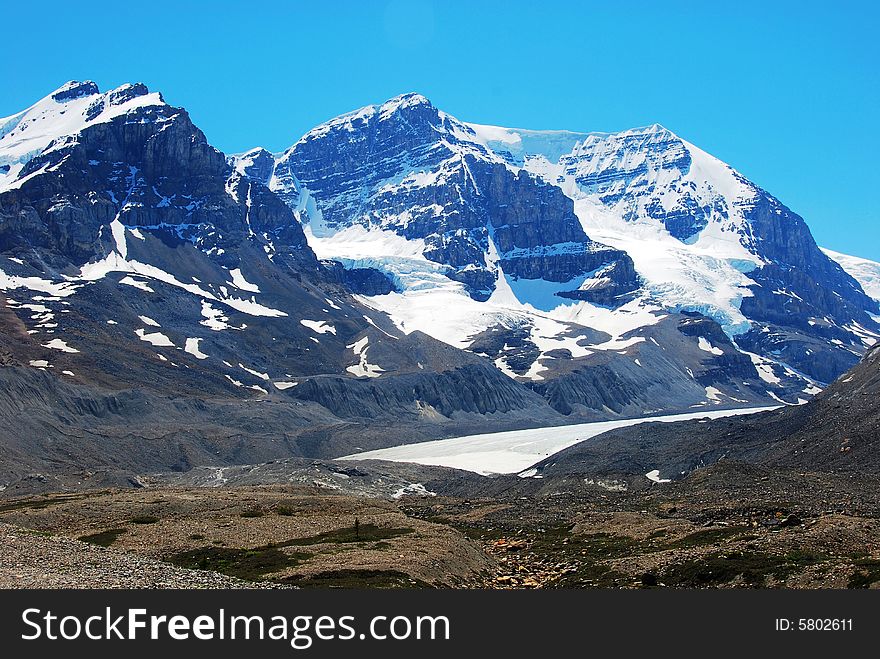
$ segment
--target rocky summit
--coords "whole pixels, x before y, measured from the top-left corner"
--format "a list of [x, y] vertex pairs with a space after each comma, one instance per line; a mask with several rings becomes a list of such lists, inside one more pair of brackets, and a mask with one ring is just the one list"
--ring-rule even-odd
[[195, 126], [187, 112], [138, 82], [102, 93], [94, 82], [71, 82], [0, 123], [0, 437], [7, 457], [0, 467], [0, 487], [40, 473], [88, 470], [117, 485], [136, 473], [252, 463], [299, 456], [329, 458], [387, 446], [480, 432], [677, 412], [803, 403], [852, 366], [879, 337], [876, 264], [820, 250], [802, 217], [727, 165], [659, 125], [609, 134], [515, 129], [467, 123], [445, 113], [420, 94], [407, 94], [339, 116], [314, 128], [280, 154], [259, 147], [242, 154], [224, 154]]

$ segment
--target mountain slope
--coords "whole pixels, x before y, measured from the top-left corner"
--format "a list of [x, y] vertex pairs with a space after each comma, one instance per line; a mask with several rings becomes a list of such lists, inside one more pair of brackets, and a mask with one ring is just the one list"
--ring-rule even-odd
[[647, 292], [666, 308], [696, 310], [716, 319], [740, 346], [768, 358], [776, 358], [819, 381], [827, 382], [851, 365], [876, 336], [876, 304], [846, 272], [818, 249], [803, 219], [733, 169], [657, 124], [646, 128], [610, 134], [567, 135], [571, 148], [566, 154], [557, 134], [549, 134], [551, 150], [533, 130], [523, 139], [516, 130], [479, 127], [481, 137], [509, 161], [561, 187], [575, 202], [575, 209], [589, 234], [632, 255]]
[[695, 469], [725, 459], [778, 468], [791, 468], [820, 472], [837, 471], [875, 474], [880, 466], [880, 403], [880, 347], [873, 347], [857, 365], [806, 404], [745, 417], [666, 424], [647, 424], [605, 434], [569, 448], [538, 464], [535, 473], [545, 478], [567, 477], [573, 475], [642, 475], [657, 470], [654, 478], [675, 479]]

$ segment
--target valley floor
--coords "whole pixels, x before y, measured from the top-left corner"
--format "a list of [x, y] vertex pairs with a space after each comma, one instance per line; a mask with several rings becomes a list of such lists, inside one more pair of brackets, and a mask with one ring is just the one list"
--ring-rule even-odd
[[110, 490], [46, 495], [0, 500], [0, 587], [305, 587], [578, 588], [715, 587], [851, 588], [880, 586], [880, 478], [773, 471], [723, 461], [676, 483], [650, 484], [648, 480], [585, 482], [583, 478], [549, 481], [511, 477], [486, 478], [433, 469], [425, 473], [427, 486], [439, 494], [391, 498], [314, 485], [193, 487], [156, 485], [136, 490]]

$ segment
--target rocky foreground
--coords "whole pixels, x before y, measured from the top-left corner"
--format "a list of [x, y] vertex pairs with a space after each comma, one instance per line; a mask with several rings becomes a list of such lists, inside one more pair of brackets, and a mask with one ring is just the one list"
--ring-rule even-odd
[[182, 588], [270, 587], [443, 588], [859, 588], [880, 586], [880, 481], [877, 477], [778, 471], [724, 461], [678, 482], [651, 485], [639, 480], [483, 478], [480, 490], [470, 478], [456, 479], [452, 470], [432, 471], [425, 485], [384, 496], [364, 488], [357, 475], [338, 479], [342, 485], [231, 486], [173, 487], [154, 485], [136, 490], [108, 490], [16, 498], [0, 503], [0, 587], [137, 587]]
[[211, 571], [186, 569], [130, 552], [121, 551], [61, 536], [55, 536], [0, 522], [0, 588], [184, 588], [188, 589], [268, 587], [272, 585], [244, 581]]

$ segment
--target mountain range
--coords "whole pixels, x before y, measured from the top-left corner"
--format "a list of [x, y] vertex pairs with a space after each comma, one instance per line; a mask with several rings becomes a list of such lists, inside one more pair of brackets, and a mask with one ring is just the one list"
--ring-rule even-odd
[[102, 93], [93, 82], [71, 82], [0, 124], [0, 436], [9, 456], [0, 467], [0, 486], [35, 470], [89, 467], [139, 471], [260, 462], [291, 456], [326, 457], [469, 432], [713, 408], [803, 403], [859, 361], [880, 334], [880, 264], [819, 249], [802, 217], [727, 165], [659, 125], [613, 133], [522, 130], [466, 123], [444, 113], [419, 94], [408, 94], [340, 116], [314, 128], [280, 154], [259, 148], [229, 156], [214, 148], [185, 112], [138, 83]]

